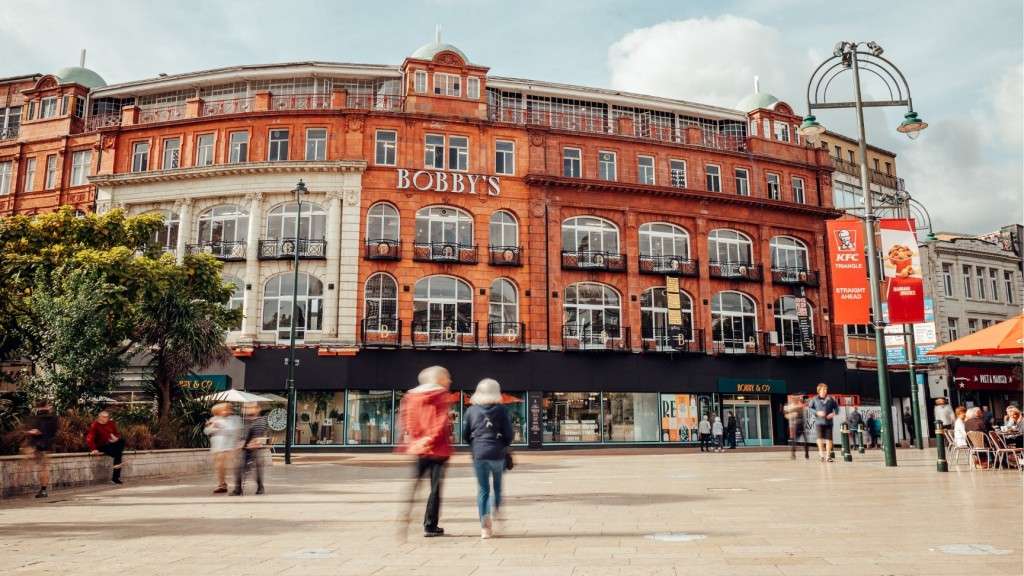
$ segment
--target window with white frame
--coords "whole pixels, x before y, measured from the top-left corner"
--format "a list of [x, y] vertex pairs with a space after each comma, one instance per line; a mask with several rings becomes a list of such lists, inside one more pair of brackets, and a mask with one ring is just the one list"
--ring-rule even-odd
[[655, 183], [655, 173], [654, 158], [649, 156], [638, 156], [637, 161], [637, 175], [639, 184], [654, 185]]
[[498, 327], [497, 333], [506, 334], [513, 330], [518, 330], [518, 296], [516, 287], [509, 279], [499, 278], [494, 280], [490, 288], [489, 301], [489, 323], [493, 326], [489, 326], [489, 332]]
[[427, 89], [427, 72], [422, 70], [416, 70], [414, 74], [414, 91], [417, 93], [426, 93]]
[[687, 187], [686, 162], [682, 160], [670, 160], [669, 164], [671, 184], [674, 187], [683, 188]]
[[88, 184], [88, 174], [91, 162], [91, 151], [87, 150], [73, 152], [72, 158], [71, 186], [81, 186]]
[[236, 163], [244, 163], [248, 161], [248, 155], [249, 135], [248, 131], [230, 132], [229, 141], [229, 162], [233, 164]]
[[213, 254], [220, 257], [244, 257], [248, 231], [249, 215], [247, 210], [235, 204], [222, 204], [210, 208], [202, 212], [198, 219], [198, 241], [204, 252]]
[[392, 130], [378, 130], [375, 134], [375, 165], [393, 166], [397, 164], [397, 132]]
[[715, 229], [710, 232], [708, 236], [710, 263], [723, 267], [730, 267], [749, 266], [752, 261], [752, 241], [746, 235], [734, 230], [726, 229]]
[[942, 263], [942, 279], [944, 294], [946, 297], [950, 297], [954, 296], [952, 263]]
[[447, 206], [431, 206], [417, 210], [415, 224], [415, 243], [420, 244], [451, 244], [459, 246], [473, 246], [474, 239], [473, 232], [473, 219], [468, 213], [460, 209]]
[[461, 136], [448, 136], [448, 169], [452, 171], [468, 171], [469, 159], [469, 138]]
[[977, 292], [979, 300], [983, 300], [987, 299], [986, 294], [985, 269], [979, 266], [975, 268], [975, 273], [977, 285]]
[[455, 344], [454, 334], [471, 334], [473, 314], [472, 289], [467, 282], [454, 277], [437, 275], [423, 278], [416, 282], [414, 290], [413, 325], [413, 333], [428, 333], [433, 341], [449, 339]]
[[163, 226], [154, 234], [153, 241], [154, 245], [168, 252], [175, 252], [177, 245], [177, 241], [180, 223], [179, 216], [176, 212], [169, 210], [157, 210], [152, 212], [161, 215], [163, 219]]
[[563, 166], [562, 175], [565, 177], [576, 178], [580, 178], [582, 174], [581, 167], [581, 150], [577, 148], [563, 148]]
[[161, 169], [165, 170], [170, 169], [177, 169], [180, 165], [180, 138], [171, 138], [163, 140], [163, 153]]
[[489, 228], [489, 249], [496, 250], [512, 248], [518, 248], [518, 223], [514, 216], [510, 213], [504, 210], [500, 210], [493, 213], [490, 219]]
[[424, 168], [433, 169], [444, 170], [444, 148], [445, 140], [443, 135], [431, 134], [425, 135], [424, 154]]
[[367, 280], [364, 291], [364, 322], [367, 331], [394, 333], [397, 329], [398, 310], [397, 305], [397, 284], [393, 277], [384, 273], [375, 273]]
[[287, 161], [289, 157], [289, 130], [285, 129], [274, 129], [269, 131], [268, 156], [268, 161]]
[[986, 329], [992, 326], [993, 322], [992, 320], [986, 319], [982, 319], [981, 323], [981, 327], [982, 329]]
[[35, 182], [37, 167], [37, 161], [35, 157], [26, 158], [25, 164], [24, 177], [24, 192], [32, 192], [35, 188]]
[[515, 145], [513, 141], [503, 140], [495, 140], [495, 173], [503, 175], [513, 175], [515, 172]]
[[973, 291], [972, 286], [973, 284], [971, 274], [971, 265], [962, 265], [962, 279], [964, 286], [964, 296], [968, 299], [973, 299]]
[[132, 147], [132, 163], [131, 172], [143, 172], [148, 170], [149, 151], [150, 145], [148, 141], [144, 141], [142, 142], [135, 142]]
[[786, 355], [800, 355], [813, 351], [813, 337], [814, 333], [813, 312], [809, 303], [807, 307], [807, 321], [810, 328], [810, 341], [804, 339], [800, 324], [800, 317], [797, 312], [796, 305], [796, 298], [792, 296], [784, 296], [777, 299], [774, 311], [775, 327], [779, 346], [784, 350]]
[[770, 240], [771, 256], [771, 263], [773, 271], [779, 271], [793, 273], [804, 272], [808, 270], [808, 248], [801, 240], [786, 236], [775, 236]]
[[68, 113], [68, 111], [70, 100], [70, 95], [64, 95], [61, 99], [60, 115], [65, 117]]
[[978, 326], [978, 319], [968, 318], [968, 334], [972, 334], [978, 331], [979, 327]]
[[[319, 279], [307, 273], [299, 272], [297, 287], [294, 282], [292, 272], [287, 272], [271, 278], [264, 284], [262, 326], [263, 331], [272, 331], [276, 333], [278, 340], [288, 340], [294, 319], [296, 340], [303, 340], [306, 333], [320, 331], [322, 324], [323, 298], [323, 285]], [[293, 299], [295, 315], [293, 320]]]
[[688, 260], [690, 247], [689, 242], [689, 236], [686, 230], [674, 224], [657, 222], [643, 223], [639, 228], [639, 252], [641, 257], [668, 258], [677, 258], [683, 260]]
[[750, 196], [749, 185], [749, 179], [748, 170], [740, 168], [736, 168], [735, 171], [735, 181], [737, 194], [741, 196]]
[[305, 161], [326, 161], [327, 128], [307, 128], [306, 133]]
[[766, 177], [767, 179], [767, 198], [774, 200], [781, 200], [780, 183], [780, 179], [778, 175], [769, 173]]
[[215, 134], [200, 134], [196, 140], [196, 156], [195, 165], [200, 167], [213, 165], [214, 160], [214, 148]]
[[1000, 301], [999, 290], [999, 286], [998, 271], [994, 268], [989, 268], [988, 273], [989, 273], [991, 293], [992, 295], [992, 300], [997, 302]]
[[598, 154], [598, 158], [599, 162], [598, 167], [599, 168], [598, 175], [601, 180], [613, 181], [617, 180], [616, 152], [600, 151]]
[[762, 118], [763, 137], [770, 140], [772, 132], [771, 125], [771, 120], [768, 118]]
[[366, 240], [369, 242], [382, 241], [398, 241], [400, 232], [400, 219], [398, 211], [395, 207], [390, 204], [381, 202], [370, 207], [367, 214]]
[[947, 320], [947, 327], [949, 340], [950, 342], [959, 339], [959, 319], [955, 317], [948, 317]]
[[1005, 294], [1006, 294], [1006, 304], [1014, 304], [1014, 273], [1010, 271], [1004, 271], [1003, 273]]
[[6, 195], [10, 194], [12, 189], [13, 169], [13, 161], [0, 162], [0, 195]]
[[791, 177], [791, 183], [793, 195], [793, 201], [796, 203], [802, 204], [806, 203], [804, 181], [802, 178], [796, 177]]
[[56, 188], [59, 184], [58, 180], [57, 157], [56, 155], [48, 155], [46, 161], [45, 186], [46, 191]]
[[577, 340], [584, 346], [589, 344], [604, 346], [606, 339], [617, 339], [621, 337], [621, 321], [620, 296], [612, 287], [603, 284], [591, 282], [582, 282], [566, 286], [564, 300], [565, 326], [564, 337]]
[[434, 94], [438, 95], [458, 97], [461, 96], [461, 80], [460, 76], [443, 73], [434, 73]]
[[[644, 340], [652, 340], [660, 347], [670, 347], [679, 344], [670, 340], [668, 321], [668, 310], [666, 289], [662, 287], [655, 287], [645, 290], [641, 295], [640, 301], [641, 315], [641, 335]], [[687, 341], [692, 340], [692, 317], [693, 313], [692, 300], [686, 292], [680, 290], [680, 310], [682, 322], [682, 334]]]
[[748, 342], [756, 342], [757, 328], [756, 306], [754, 300], [745, 294], [733, 291], [725, 291], [714, 294], [711, 303], [712, 339], [719, 351], [727, 353], [742, 353], [746, 351]]
[[[242, 310], [244, 305], [244, 283], [238, 277], [232, 276], [225, 276], [221, 278], [224, 285], [231, 285], [232, 289], [232, 293], [228, 300], [227, 307], [230, 310]], [[243, 318], [240, 317], [229, 329], [231, 331], [240, 331], [242, 327]]]
[[326, 230], [326, 213], [321, 205], [313, 202], [303, 202], [301, 206], [301, 216], [299, 212], [299, 205], [293, 201], [275, 206], [269, 211], [267, 217], [267, 239], [290, 239], [295, 237], [296, 218], [299, 218], [299, 238], [306, 240], [324, 240]]
[[776, 140], [784, 142], [790, 142], [789, 131], [789, 126], [784, 122], [774, 122], [775, 136]]
[[566, 219], [562, 225], [562, 243], [564, 251], [573, 252], [597, 252], [619, 254], [619, 243], [618, 228], [610, 222], [599, 218], [588, 216], [580, 216]]
[[480, 98], [480, 78], [469, 76], [471, 77], [467, 77], [466, 90], [467, 94], [467, 98], [475, 100]]
[[40, 119], [44, 119], [56, 116], [57, 108], [57, 97], [48, 97], [42, 99], [40, 103]]
[[705, 165], [706, 185], [706, 191], [719, 192], [721, 191], [721, 174], [720, 167], [716, 165]]

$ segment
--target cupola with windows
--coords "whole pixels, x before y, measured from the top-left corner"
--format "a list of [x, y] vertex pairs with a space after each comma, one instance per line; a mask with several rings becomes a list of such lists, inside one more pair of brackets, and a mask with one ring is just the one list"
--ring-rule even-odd
[[794, 112], [791, 106], [770, 93], [760, 91], [759, 77], [754, 76], [754, 91], [745, 97], [736, 104], [736, 108], [748, 114], [749, 121], [748, 132], [749, 136], [758, 136], [766, 139], [795, 144], [800, 143], [800, 139], [796, 131], [801, 120]]
[[442, 42], [440, 27], [437, 27], [434, 41], [417, 48], [405, 61], [402, 68], [405, 78], [408, 109], [414, 111], [485, 119], [487, 114], [486, 103], [486, 76], [489, 68], [470, 63], [465, 53], [450, 43]]

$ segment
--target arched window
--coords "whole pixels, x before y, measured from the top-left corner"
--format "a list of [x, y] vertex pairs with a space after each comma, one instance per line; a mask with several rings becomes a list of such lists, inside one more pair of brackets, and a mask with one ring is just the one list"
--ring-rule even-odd
[[[673, 342], [670, 338], [668, 322], [668, 308], [666, 291], [665, 287], [654, 287], [642, 292], [640, 303], [641, 309], [641, 324], [642, 338], [646, 340], [653, 340], [658, 347], [668, 347], [677, 346], [680, 342]], [[686, 340], [692, 340], [692, 300], [688, 294], [680, 291], [680, 305], [682, 321], [681, 332]]]
[[[225, 276], [221, 279], [225, 285], [229, 284], [233, 285], [233, 292], [228, 302], [227, 307], [232, 310], [237, 309], [242, 310], [244, 303], [244, 283], [238, 277], [232, 276]], [[230, 329], [233, 331], [239, 331], [242, 327], [242, 321], [241, 317], [236, 324]]]
[[296, 339], [303, 339], [306, 331], [320, 331], [322, 326], [323, 286], [320, 280], [310, 274], [302, 273], [298, 274], [298, 286], [293, 285], [293, 273], [284, 273], [268, 279], [264, 287], [262, 324], [263, 330], [276, 332], [279, 340], [288, 340], [292, 318], [292, 295], [296, 294]]
[[641, 256], [662, 257], [662, 256], [675, 257], [685, 260], [689, 259], [689, 234], [682, 228], [673, 224], [663, 223], [645, 223], [640, 226], [639, 233], [640, 244], [639, 248]]
[[154, 243], [165, 251], [172, 252], [176, 251], [180, 223], [178, 213], [170, 210], [160, 209], [147, 212], [147, 214], [155, 213], [163, 216], [163, 225], [155, 234], [153, 239]]
[[709, 258], [713, 263], [750, 265], [752, 261], [752, 243], [749, 237], [735, 230], [723, 229], [715, 229], [708, 234], [709, 248]]
[[599, 218], [587, 216], [580, 216], [565, 220], [562, 225], [563, 251], [580, 252], [619, 253], [619, 241], [618, 228], [610, 222]]
[[367, 216], [366, 239], [369, 242], [379, 241], [383, 240], [388, 241], [399, 241], [400, 223], [399, 213], [396, 208], [390, 204], [381, 202], [370, 207]]
[[375, 332], [383, 331], [391, 333], [397, 330], [397, 285], [395, 281], [390, 275], [383, 273], [376, 273], [367, 280], [364, 292], [364, 312], [365, 330]]
[[787, 355], [800, 355], [813, 352], [814, 340], [813, 310], [808, 302], [805, 311], [808, 329], [808, 339], [804, 338], [800, 323], [800, 315], [797, 308], [797, 299], [792, 296], [783, 296], [776, 301], [775, 310], [775, 329], [778, 335], [779, 345]]
[[489, 297], [489, 321], [496, 329], [503, 333], [518, 326], [518, 298], [516, 286], [509, 280], [502, 278], [498, 278], [491, 285]]
[[450, 339], [454, 345], [456, 341], [455, 334], [471, 334], [473, 313], [472, 308], [472, 288], [465, 281], [449, 276], [438, 276], [424, 277], [415, 283], [414, 300], [413, 332], [428, 333], [432, 342], [441, 342]]
[[603, 346], [608, 339], [617, 339], [621, 337], [621, 321], [620, 298], [617, 292], [609, 286], [597, 283], [581, 282], [566, 287], [564, 300], [565, 320], [564, 337], [578, 340], [581, 345]]
[[234, 204], [224, 204], [207, 209], [200, 214], [198, 221], [198, 242], [203, 252], [210, 253], [220, 257], [237, 257], [244, 258], [248, 231], [249, 214], [246, 210]]
[[748, 346], [756, 348], [757, 329], [756, 306], [754, 300], [748, 296], [738, 292], [726, 291], [717, 293], [713, 296], [711, 304], [713, 341], [719, 351], [729, 353], [742, 353], [747, 352]]
[[808, 249], [802, 241], [786, 236], [775, 236], [770, 241], [772, 269], [785, 272], [793, 272], [808, 271]]
[[467, 212], [456, 208], [444, 206], [432, 206], [420, 209], [416, 214], [416, 230], [415, 243], [420, 244], [450, 244], [462, 246], [473, 246], [473, 220]]
[[514, 216], [510, 213], [501, 209], [492, 214], [489, 226], [489, 245], [491, 249], [498, 249], [511, 248], [518, 249], [518, 224]]
[[[295, 238], [295, 230], [296, 218], [299, 214], [297, 203], [291, 202], [274, 206], [267, 215], [267, 236], [271, 239]], [[301, 215], [299, 223], [299, 238], [311, 240], [324, 240], [326, 229], [326, 213], [321, 205], [311, 202], [303, 202], [301, 206]]]

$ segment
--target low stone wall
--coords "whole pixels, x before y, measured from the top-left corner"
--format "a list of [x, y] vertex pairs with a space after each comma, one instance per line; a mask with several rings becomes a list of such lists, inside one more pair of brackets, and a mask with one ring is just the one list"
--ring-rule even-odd
[[[208, 449], [174, 449], [172, 450], [125, 451], [121, 474], [127, 483], [140, 478], [188, 476], [211, 471], [212, 467]], [[87, 453], [66, 453], [50, 455], [51, 491], [62, 488], [104, 483], [110, 481], [112, 459], [104, 455], [94, 456]], [[0, 498], [7, 498], [34, 491], [38, 488], [33, 463], [21, 455], [0, 457]], [[268, 466], [271, 462], [270, 454], [265, 454], [264, 461]]]

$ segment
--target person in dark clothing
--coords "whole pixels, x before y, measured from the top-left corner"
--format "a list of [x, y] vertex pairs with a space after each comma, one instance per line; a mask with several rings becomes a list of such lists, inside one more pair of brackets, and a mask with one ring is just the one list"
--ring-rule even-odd
[[851, 447], [855, 448], [859, 448], [858, 440], [860, 436], [858, 433], [858, 429], [863, 423], [863, 417], [855, 405], [852, 412], [847, 416], [848, 431]]
[[806, 406], [800, 397], [793, 397], [794, 399], [784, 407], [785, 416], [789, 423], [789, 436], [791, 444], [791, 459], [796, 459], [797, 440], [802, 437], [803, 441], [805, 455], [805, 459], [809, 459], [809, 447], [806, 434], [804, 413]]
[[726, 428], [725, 432], [726, 436], [726, 441], [728, 444], [730, 449], [734, 449], [737, 447], [736, 440], [736, 434], [737, 424], [736, 419], [732, 412], [727, 412], [726, 421]]
[[48, 454], [53, 448], [54, 439], [59, 425], [58, 418], [54, 415], [48, 401], [39, 401], [36, 406], [36, 414], [28, 420], [25, 432], [25, 440], [22, 447], [22, 451], [31, 461], [40, 487], [35, 498], [44, 498], [48, 496], [49, 474], [49, 461]]
[[507, 452], [514, 436], [511, 420], [502, 402], [502, 396], [499, 383], [492, 379], [484, 379], [479, 382], [471, 399], [472, 406], [465, 413], [462, 434], [463, 441], [471, 446], [474, 469], [478, 484], [477, 502], [481, 528], [481, 538], [486, 539], [492, 537], [495, 521], [501, 508], [502, 482], [502, 475], [505, 468]]
[[235, 479], [235, 489], [228, 495], [235, 496], [242, 495], [245, 476], [248, 468], [252, 468], [256, 477], [257, 485], [256, 495], [264, 495], [262, 450], [266, 442], [268, 431], [266, 418], [259, 415], [259, 405], [253, 402], [245, 404], [243, 409], [244, 415], [239, 445], [240, 451], [237, 464]]
[[873, 448], [877, 448], [880, 434], [880, 429], [878, 421], [873, 414], [869, 414], [865, 424], [865, 428], [869, 435], [869, 442], [868, 447]]
[[105, 454], [113, 459], [111, 482], [119, 485], [123, 483], [121, 479], [122, 460], [125, 443], [109, 413], [104, 410], [99, 413], [87, 432], [86, 441], [93, 455]]
[[838, 411], [838, 405], [835, 399], [828, 395], [828, 385], [820, 382], [817, 388], [817, 395], [809, 402], [809, 407], [814, 415], [817, 435], [817, 444], [821, 461], [833, 462], [833, 429], [834, 417]]
[[414, 479], [406, 498], [406, 504], [400, 520], [400, 537], [404, 539], [417, 487], [424, 476], [429, 477], [430, 489], [424, 519], [424, 537], [444, 536], [444, 529], [438, 526], [441, 506], [441, 490], [447, 463], [452, 453], [451, 442], [452, 426], [449, 411], [450, 405], [449, 388], [451, 384], [451, 376], [447, 369], [440, 366], [432, 366], [421, 371], [418, 376], [418, 386], [412, 389], [403, 397], [400, 412], [401, 429], [405, 436], [398, 450], [415, 457]]
[[914, 441], [914, 431], [913, 416], [911, 410], [905, 410], [903, 414], [903, 422], [906, 434], [908, 444], [912, 444]]

